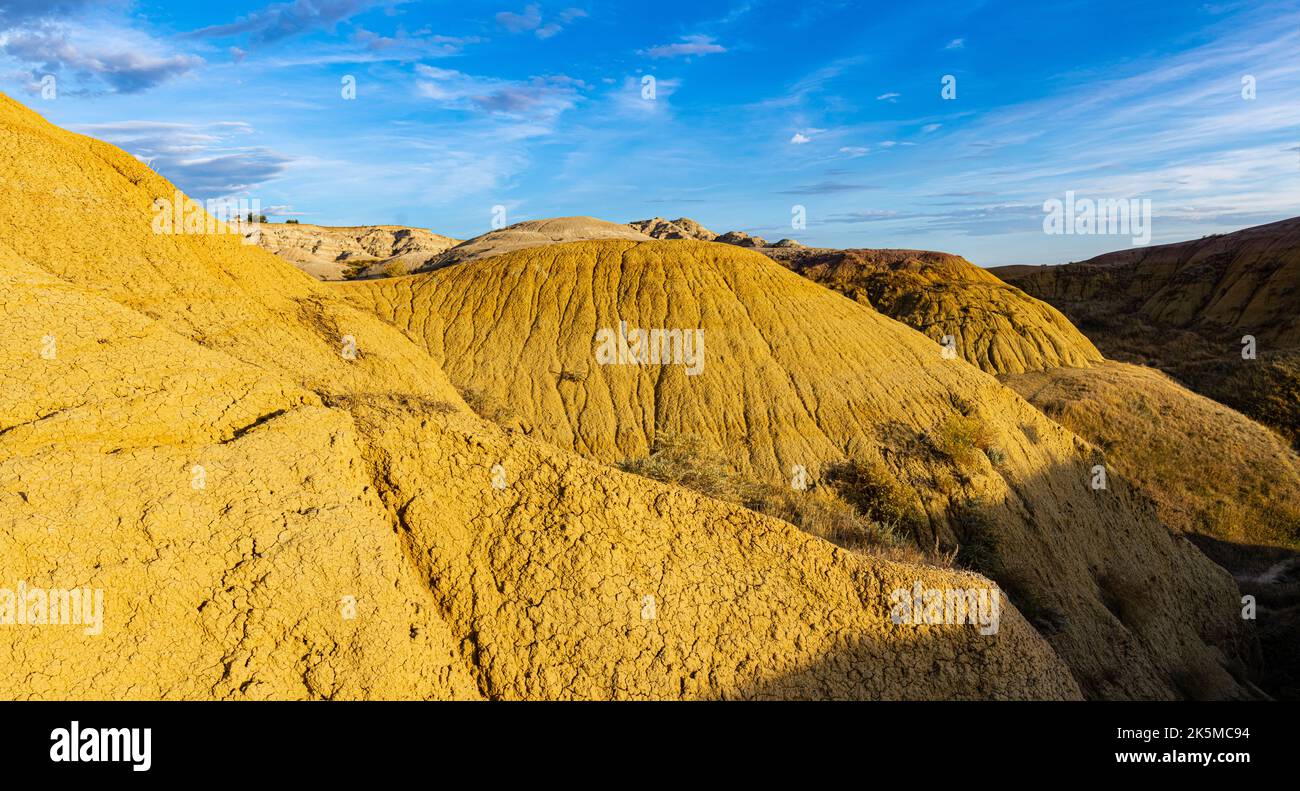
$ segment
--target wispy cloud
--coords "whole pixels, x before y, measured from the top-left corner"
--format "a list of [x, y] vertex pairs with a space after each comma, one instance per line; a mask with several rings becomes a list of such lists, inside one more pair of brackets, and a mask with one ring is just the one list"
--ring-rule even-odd
[[493, 113], [551, 119], [576, 105], [582, 89], [589, 87], [584, 82], [561, 75], [540, 76], [524, 81], [515, 81], [475, 76], [426, 64], [416, 64], [415, 71], [418, 76], [416, 88], [419, 95], [452, 109], [475, 108]]
[[540, 4], [529, 4], [520, 13], [505, 11], [498, 12], [494, 18], [499, 26], [512, 33], [533, 32], [538, 39], [548, 39], [562, 32], [567, 25], [575, 20], [589, 16], [587, 10], [575, 7], [567, 8], [560, 12], [554, 20], [545, 23]]
[[26, 21], [36, 19], [55, 19], [66, 18], [102, 3], [97, 0], [6, 0], [0, 7], [0, 26], [11, 27]]
[[679, 42], [655, 46], [642, 52], [652, 58], [684, 57], [723, 53], [727, 51], [725, 47], [715, 42], [714, 37], [701, 34], [683, 36]]
[[812, 97], [822, 94], [830, 83], [839, 78], [863, 60], [862, 56], [855, 55], [837, 60], [819, 68], [799, 79], [782, 94], [751, 105], [750, 109], [763, 110], [796, 107], [805, 103]]
[[381, 4], [386, 4], [386, 0], [292, 0], [292, 2], [275, 3], [225, 24], [210, 26], [193, 31], [189, 35], [196, 38], [223, 38], [237, 36], [248, 36], [250, 41], [257, 44], [271, 43], [319, 30], [332, 28], [340, 22], [350, 19]]
[[262, 146], [239, 145], [239, 138], [254, 136], [254, 129], [245, 122], [229, 121], [194, 124], [138, 120], [106, 123], [73, 125], [75, 131], [114, 143], [131, 153], [193, 197], [214, 199], [255, 190], [267, 181], [281, 176], [293, 162], [293, 158]]
[[879, 187], [861, 184], [830, 181], [823, 181], [818, 183], [782, 190], [778, 194], [803, 195], [822, 195], [861, 191], [866, 190], [879, 189]]
[[876, 222], [898, 219], [900, 216], [898, 212], [890, 210], [864, 210], [853, 212], [833, 214], [826, 217], [824, 222], [831, 224], [854, 224]]
[[141, 92], [188, 73], [204, 63], [198, 56], [168, 52], [162, 44], [146, 35], [130, 29], [101, 27], [94, 29], [45, 21], [40, 21], [0, 33], [0, 51], [17, 61], [44, 74], [66, 75], [72, 80], [70, 92], [93, 93], [109, 90], [125, 94]]
[[536, 30], [541, 24], [542, 19], [540, 5], [532, 4], [525, 7], [522, 13], [507, 11], [498, 12], [495, 16], [496, 23], [508, 31], [515, 33]]
[[450, 57], [461, 53], [466, 46], [481, 43], [485, 40], [478, 36], [449, 36], [429, 33], [411, 34], [399, 29], [394, 35], [388, 36], [378, 34], [363, 28], [358, 28], [353, 35], [352, 40], [370, 52], [391, 54], [401, 59], [419, 59], [437, 57]]

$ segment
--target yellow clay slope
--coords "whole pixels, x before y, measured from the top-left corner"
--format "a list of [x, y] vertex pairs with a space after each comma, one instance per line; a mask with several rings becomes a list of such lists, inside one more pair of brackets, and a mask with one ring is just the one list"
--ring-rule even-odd
[[[777, 483], [788, 482], [796, 464], [818, 479], [830, 465], [855, 456], [879, 462], [911, 489], [930, 517], [932, 540], [966, 546], [1035, 618], [1087, 694], [1100, 697], [1226, 696], [1239, 689], [1224, 667], [1238, 668], [1250, 641], [1239, 617], [1239, 595], [1229, 576], [1152, 518], [1150, 503], [1112, 469], [1107, 490], [1090, 488], [1097, 452], [988, 375], [959, 359], [944, 359], [937, 344], [919, 333], [787, 270], [760, 254], [723, 244], [679, 240], [578, 242], [528, 249], [412, 277], [336, 286], [338, 291], [419, 339], [459, 386], [477, 388], [515, 414], [508, 424], [604, 463], [645, 455], [659, 432], [699, 436], [729, 453], [739, 471]], [[704, 331], [706, 361], [697, 376], [685, 365], [604, 365], [597, 362], [597, 334], [622, 322], [632, 328]], [[945, 428], [957, 419], [980, 424], [988, 451], [964, 455], [942, 445]]]
[[[1076, 697], [1080, 689], [1052, 650], [1014, 609], [1005, 609], [997, 635], [981, 635], [971, 626], [899, 626], [889, 621], [889, 593], [897, 588], [988, 586], [975, 575], [863, 559], [752, 512], [618, 472], [528, 438], [512, 436], [470, 414], [435, 362], [407, 338], [272, 255], [226, 235], [157, 235], [151, 232], [151, 202], [173, 188], [120, 150], [54, 128], [6, 97], [0, 102], [0, 461], [0, 588], [103, 590], [103, 633], [90, 635], [80, 625], [0, 624], [0, 698], [549, 698], [838, 697], [871, 698]], [[356, 339], [356, 357], [342, 354], [344, 334]]]

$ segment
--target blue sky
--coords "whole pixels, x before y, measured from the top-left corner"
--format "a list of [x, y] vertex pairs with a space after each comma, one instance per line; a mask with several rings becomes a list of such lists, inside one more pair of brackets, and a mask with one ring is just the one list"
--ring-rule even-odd
[[[1154, 243], [1199, 237], [1300, 214], [1300, 4], [1244, 2], [760, 2], [592, 2], [295, 0], [206, 3], [69, 0], [0, 0], [0, 88], [60, 125], [113, 142], [143, 159], [196, 198], [255, 197], [269, 214], [323, 224], [408, 224], [463, 238], [489, 230], [494, 206], [506, 206], [508, 221], [581, 213], [617, 221], [687, 215], [718, 231], [735, 229], [836, 247], [909, 247], [957, 252], [982, 265], [1065, 262], [1130, 245], [1126, 236], [1045, 235], [1043, 202], [1072, 190], [1083, 197], [1152, 199]], [[807, 228], [790, 227], [795, 205], [806, 207]], [[56, 78], [56, 98], [42, 98], [41, 78]], [[945, 74], [955, 78], [956, 99], [941, 96]], [[342, 80], [355, 78], [356, 99], [343, 99]], [[642, 98], [644, 77], [655, 78], [655, 98]], [[1255, 99], [1242, 97], [1245, 77], [1254, 78]]]

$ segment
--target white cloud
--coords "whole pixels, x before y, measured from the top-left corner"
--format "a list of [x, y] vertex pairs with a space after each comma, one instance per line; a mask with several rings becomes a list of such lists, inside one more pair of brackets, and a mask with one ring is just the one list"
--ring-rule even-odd
[[956, 49], [963, 49], [965, 46], [965, 42], [964, 38], [955, 38], [944, 47], [949, 50]]
[[683, 36], [680, 42], [671, 44], [658, 45], [642, 52], [650, 57], [657, 58], [691, 56], [723, 53], [727, 51], [725, 47], [715, 43], [714, 36], [698, 35]]
[[262, 146], [241, 145], [237, 138], [254, 135], [254, 128], [242, 121], [218, 121], [196, 124], [135, 120], [70, 126], [73, 130], [118, 145], [176, 184], [189, 195], [200, 198], [220, 198], [257, 189], [261, 184], [280, 176], [295, 162], [293, 158]]
[[521, 131], [549, 131], [551, 125], [562, 114], [576, 105], [580, 98], [580, 91], [589, 87], [584, 82], [561, 75], [542, 76], [520, 81], [477, 76], [424, 64], [416, 64], [416, 91], [419, 96], [435, 101], [447, 109], [484, 111], [493, 115], [507, 116], [527, 123], [519, 127]]
[[513, 33], [532, 31], [538, 39], [548, 39], [562, 32], [567, 24], [577, 19], [587, 17], [588, 13], [583, 9], [574, 7], [566, 8], [558, 14], [558, 22], [552, 21], [544, 25], [540, 4], [530, 4], [520, 13], [506, 11], [498, 12], [494, 18], [500, 26]]
[[203, 59], [192, 55], [172, 53], [162, 43], [139, 31], [102, 24], [97, 25], [94, 29], [45, 21], [0, 33], [0, 50], [17, 61], [41, 72], [67, 76], [79, 84], [77, 92], [90, 93], [102, 92], [105, 85], [116, 93], [137, 93], [151, 88], [192, 71], [203, 63]]
[[888, 92], [875, 97], [879, 101], [886, 101], [895, 102], [902, 94], [895, 92]]
[[537, 29], [540, 25], [542, 20], [540, 6], [536, 4], [529, 4], [521, 14], [507, 11], [498, 12], [495, 16], [496, 22], [508, 31], [518, 33]]
[[797, 131], [791, 138], [789, 142], [792, 144], [806, 144], [811, 142], [811, 138]]

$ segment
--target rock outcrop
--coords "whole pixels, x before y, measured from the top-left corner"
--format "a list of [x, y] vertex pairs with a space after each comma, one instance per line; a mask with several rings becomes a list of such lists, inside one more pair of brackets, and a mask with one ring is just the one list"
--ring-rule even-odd
[[433, 233], [426, 229], [396, 226], [333, 227], [294, 223], [259, 223], [249, 237], [262, 247], [288, 260], [305, 272], [321, 280], [382, 277], [405, 274], [425, 266], [439, 254], [458, 244], [459, 240]]
[[760, 248], [769, 246], [767, 241], [761, 237], [751, 235], [743, 231], [730, 231], [717, 237], [714, 241], [727, 244], [750, 248]]
[[632, 228], [652, 238], [659, 239], [692, 239], [706, 241], [713, 241], [718, 235], [694, 220], [683, 217], [671, 221], [658, 217], [647, 220], [635, 221], [627, 224]]

